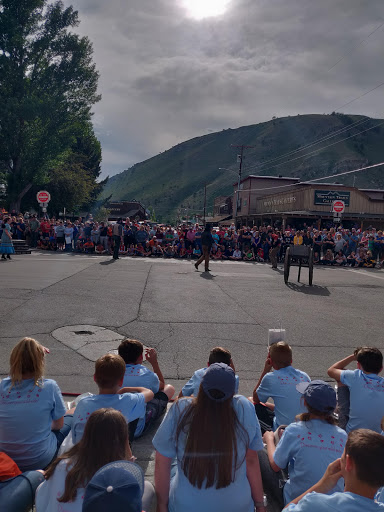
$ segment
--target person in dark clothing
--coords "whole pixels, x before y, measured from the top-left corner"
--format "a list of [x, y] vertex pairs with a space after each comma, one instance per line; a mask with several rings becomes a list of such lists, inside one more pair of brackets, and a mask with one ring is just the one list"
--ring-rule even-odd
[[113, 227], [113, 232], [112, 230], [113, 236], [114, 247], [113, 252], [113, 259], [116, 260], [120, 258], [118, 257], [121, 240], [123, 233], [122, 218], [118, 218], [117, 222]]
[[211, 232], [211, 227], [207, 224], [201, 236], [202, 250], [202, 255], [194, 265], [197, 270], [198, 267], [203, 260], [205, 261], [205, 272], [210, 271], [209, 266], [209, 261], [211, 248], [213, 244], [213, 238]]

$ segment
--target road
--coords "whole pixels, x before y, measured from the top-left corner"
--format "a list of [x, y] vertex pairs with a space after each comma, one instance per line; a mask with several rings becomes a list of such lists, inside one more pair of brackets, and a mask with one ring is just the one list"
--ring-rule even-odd
[[297, 269], [291, 268], [291, 286], [285, 286], [281, 271], [273, 272], [268, 264], [211, 262], [212, 273], [197, 272], [189, 261], [126, 258], [113, 262], [109, 257], [35, 252], [31, 255], [15, 256], [13, 262], [0, 262], [1, 313], [0, 374], [7, 375], [10, 351], [16, 342], [24, 336], [33, 336], [52, 351], [47, 358], [47, 375], [57, 380], [63, 391], [77, 393], [95, 389], [92, 379], [95, 358], [115, 348], [124, 336], [133, 337], [158, 350], [160, 365], [167, 381], [173, 383], [178, 391], [196, 369], [205, 366], [210, 348], [221, 344], [230, 350], [240, 379], [240, 393], [250, 394], [264, 363], [267, 350], [267, 333], [269, 328], [285, 327], [294, 355], [294, 365], [305, 371], [313, 378], [326, 378], [326, 370], [331, 363], [350, 353], [357, 346], [367, 344], [384, 348], [381, 323], [384, 271], [375, 269], [315, 268], [314, 287], [307, 286], [307, 273], [304, 268], [301, 284], [297, 284]]

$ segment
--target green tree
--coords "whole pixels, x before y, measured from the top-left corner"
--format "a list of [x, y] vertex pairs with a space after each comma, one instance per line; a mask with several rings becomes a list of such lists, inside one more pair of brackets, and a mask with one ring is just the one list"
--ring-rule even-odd
[[65, 8], [60, 0], [49, 4], [47, 0], [0, 0], [0, 171], [6, 172], [8, 200], [12, 209], [19, 210], [21, 201], [34, 184], [39, 185], [49, 181], [49, 172], [62, 166], [68, 157], [82, 130], [91, 118], [91, 106], [101, 99], [97, 92], [98, 73], [92, 61], [92, 46], [88, 38], [75, 35], [69, 29], [78, 25], [78, 13], [71, 7]]

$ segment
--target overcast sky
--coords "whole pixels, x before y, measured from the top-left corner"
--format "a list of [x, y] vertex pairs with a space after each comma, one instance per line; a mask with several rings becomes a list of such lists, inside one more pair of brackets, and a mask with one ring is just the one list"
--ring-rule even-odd
[[[278, 116], [312, 113], [328, 113], [335, 110], [384, 118], [384, 86], [343, 108], [342, 105], [384, 81], [384, 24], [384, 0], [71, 0], [65, 0], [66, 5], [72, 4], [79, 12], [81, 22], [79, 32], [89, 37], [94, 46], [94, 59], [101, 75], [99, 88], [103, 98], [95, 107], [94, 126], [103, 148], [103, 175], [112, 175], [188, 139], [214, 131], [262, 122]], [[206, 17], [207, 9], [218, 10], [226, 5], [226, 11], [221, 15]]]

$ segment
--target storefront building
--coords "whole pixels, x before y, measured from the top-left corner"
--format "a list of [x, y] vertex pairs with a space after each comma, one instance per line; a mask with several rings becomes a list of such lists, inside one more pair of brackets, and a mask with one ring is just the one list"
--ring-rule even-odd
[[[278, 182], [279, 186], [274, 193], [260, 195], [261, 189], [258, 196], [252, 198], [255, 188], [255, 179], [252, 185], [247, 189], [242, 188], [240, 192], [241, 204], [241, 209], [236, 217], [236, 225], [259, 225], [268, 224], [279, 225], [283, 228], [287, 226], [303, 227], [310, 225], [325, 226], [335, 223], [341, 223], [346, 227], [354, 227], [364, 228], [371, 225], [377, 228], [384, 228], [384, 191], [372, 189], [361, 190], [353, 187], [349, 187], [339, 184], [322, 184], [292, 183], [285, 187], [281, 181]], [[332, 203], [338, 199], [345, 203], [345, 211], [341, 216], [341, 220], [334, 221], [335, 215], [332, 211]]]

